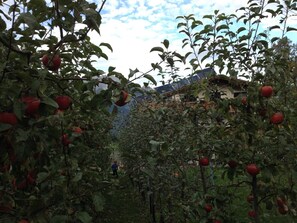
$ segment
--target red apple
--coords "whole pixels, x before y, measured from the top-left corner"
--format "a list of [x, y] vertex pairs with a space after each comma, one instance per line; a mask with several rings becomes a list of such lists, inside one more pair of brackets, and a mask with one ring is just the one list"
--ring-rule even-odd
[[69, 108], [72, 102], [71, 98], [69, 96], [63, 95], [61, 96], [57, 96], [55, 100], [59, 106], [60, 111], [61, 110], [65, 110]]
[[246, 199], [248, 203], [252, 203], [254, 199], [254, 196], [251, 194], [249, 194]]
[[241, 100], [242, 105], [247, 105], [247, 97], [245, 96], [243, 96]]
[[57, 54], [56, 54], [52, 56], [51, 56], [47, 54], [45, 54], [42, 58], [42, 62], [44, 66], [48, 68], [49, 70], [53, 71], [57, 71], [59, 68], [61, 64], [61, 59], [59, 55]]
[[250, 210], [248, 213], [248, 216], [252, 218], [255, 218], [256, 216], [256, 212], [254, 210]]
[[32, 96], [26, 96], [22, 97], [21, 101], [25, 103], [26, 105], [26, 106], [25, 110], [26, 114], [31, 115], [35, 114], [38, 110], [40, 105], [40, 99]]
[[128, 97], [128, 93], [126, 91], [122, 90], [120, 96], [120, 98], [114, 103], [118, 106], [120, 106], [120, 107], [125, 105], [126, 104], [128, 103], [126, 101]]
[[1, 203], [0, 206], [0, 213], [10, 213], [13, 209], [12, 205], [10, 204], [5, 204]]
[[270, 120], [270, 122], [273, 124], [279, 124], [283, 122], [284, 121], [284, 117], [283, 113], [279, 112], [274, 113], [271, 117]]
[[6, 112], [1, 112], [0, 115], [0, 123], [14, 125], [16, 125], [18, 122], [16, 115], [14, 113]]
[[213, 207], [212, 206], [211, 204], [205, 204], [204, 209], [205, 211], [209, 213], [210, 212], [211, 212]]
[[214, 218], [213, 223], [222, 223], [221, 220], [215, 219]]
[[268, 98], [272, 96], [273, 92], [273, 90], [272, 86], [262, 86], [260, 90], [261, 94], [261, 96]]
[[228, 163], [229, 167], [232, 169], [236, 168], [238, 164], [235, 160], [229, 160]]
[[284, 200], [283, 202], [282, 198], [278, 197], [276, 198], [276, 202], [279, 207], [283, 207], [284, 205]]
[[204, 158], [199, 159], [199, 165], [202, 166], [208, 166], [209, 164], [209, 159], [206, 157], [202, 157]]
[[16, 188], [20, 190], [22, 190], [26, 189], [27, 185], [27, 180], [25, 179], [24, 178], [21, 182], [16, 185]]
[[68, 134], [63, 134], [61, 139], [62, 143], [64, 146], [67, 146], [72, 143], [71, 142], [69, 139]]
[[278, 212], [283, 215], [287, 214], [288, 212], [288, 207], [286, 206], [282, 207], [278, 207]]
[[246, 170], [251, 176], [255, 176], [260, 173], [260, 169], [255, 165], [257, 164], [250, 164], [246, 166]]
[[36, 174], [34, 170], [32, 171], [30, 171], [27, 175], [27, 183], [31, 185], [34, 185], [36, 182]]
[[82, 129], [79, 127], [73, 127], [73, 132], [79, 134], [81, 134], [82, 133]]
[[25, 219], [21, 219], [18, 223], [29, 223], [29, 221]]

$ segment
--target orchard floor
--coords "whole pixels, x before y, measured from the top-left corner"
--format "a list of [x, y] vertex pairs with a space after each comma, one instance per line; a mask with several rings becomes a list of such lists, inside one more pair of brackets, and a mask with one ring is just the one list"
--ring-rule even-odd
[[105, 192], [105, 211], [97, 222], [108, 223], [145, 223], [149, 221], [148, 219], [147, 210], [144, 203], [142, 202], [140, 198], [134, 190], [127, 176], [120, 174], [118, 178], [112, 178], [112, 184]]

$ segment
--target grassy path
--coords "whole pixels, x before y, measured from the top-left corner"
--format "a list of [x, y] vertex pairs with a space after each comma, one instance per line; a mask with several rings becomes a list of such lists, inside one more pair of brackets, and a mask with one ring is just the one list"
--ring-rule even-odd
[[107, 223], [144, 223], [148, 222], [148, 217], [146, 213], [146, 209], [145, 204], [141, 201], [139, 196], [135, 193], [129, 180], [127, 176], [124, 176], [120, 174], [119, 178], [113, 178], [113, 184], [106, 192], [105, 196], [106, 200], [105, 211], [100, 222]]

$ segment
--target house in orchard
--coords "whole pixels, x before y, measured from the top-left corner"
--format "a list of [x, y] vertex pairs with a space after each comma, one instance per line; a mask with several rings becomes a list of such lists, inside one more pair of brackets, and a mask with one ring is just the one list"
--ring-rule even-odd
[[199, 102], [202, 103], [206, 101], [206, 100], [220, 98], [220, 99], [229, 98], [227, 99], [234, 98], [240, 95], [246, 95], [246, 91], [248, 83], [248, 81], [243, 80], [236, 78], [229, 77], [225, 75], [216, 75], [212, 69], [208, 68], [203, 70], [188, 78], [184, 78], [179, 81], [161, 86], [155, 88], [156, 92], [163, 96], [164, 100], [168, 102], [188, 102], [195, 103]]

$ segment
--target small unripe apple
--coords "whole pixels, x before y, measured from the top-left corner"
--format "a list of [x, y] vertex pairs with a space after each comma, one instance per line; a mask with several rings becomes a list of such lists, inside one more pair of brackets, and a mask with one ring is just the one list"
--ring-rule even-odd
[[284, 121], [284, 117], [283, 113], [279, 112], [274, 113], [271, 117], [270, 120], [270, 122], [273, 124], [280, 124]]
[[250, 164], [246, 166], [246, 170], [251, 176], [255, 176], [260, 173], [260, 169], [255, 165], [257, 164]]
[[14, 113], [6, 112], [1, 112], [0, 115], [0, 123], [14, 125], [16, 125], [18, 122], [16, 115]]
[[34, 114], [38, 111], [40, 104], [40, 99], [32, 96], [25, 96], [23, 97], [22, 97], [21, 101], [25, 103], [26, 104], [25, 113], [29, 115], [33, 115]]
[[260, 90], [261, 94], [261, 96], [268, 98], [272, 96], [273, 92], [273, 90], [272, 86], [262, 86]]
[[57, 96], [55, 100], [59, 106], [60, 111], [61, 110], [65, 110], [69, 108], [72, 102], [71, 98], [69, 96], [63, 95], [61, 96]]
[[53, 71], [57, 71], [59, 68], [61, 64], [61, 59], [59, 55], [57, 54], [53, 55], [53, 56], [46, 54], [42, 57], [42, 62], [44, 66], [48, 68], [49, 70]]
[[199, 159], [199, 165], [202, 166], [208, 166], [209, 164], [209, 159], [206, 157], [202, 157], [204, 158]]

